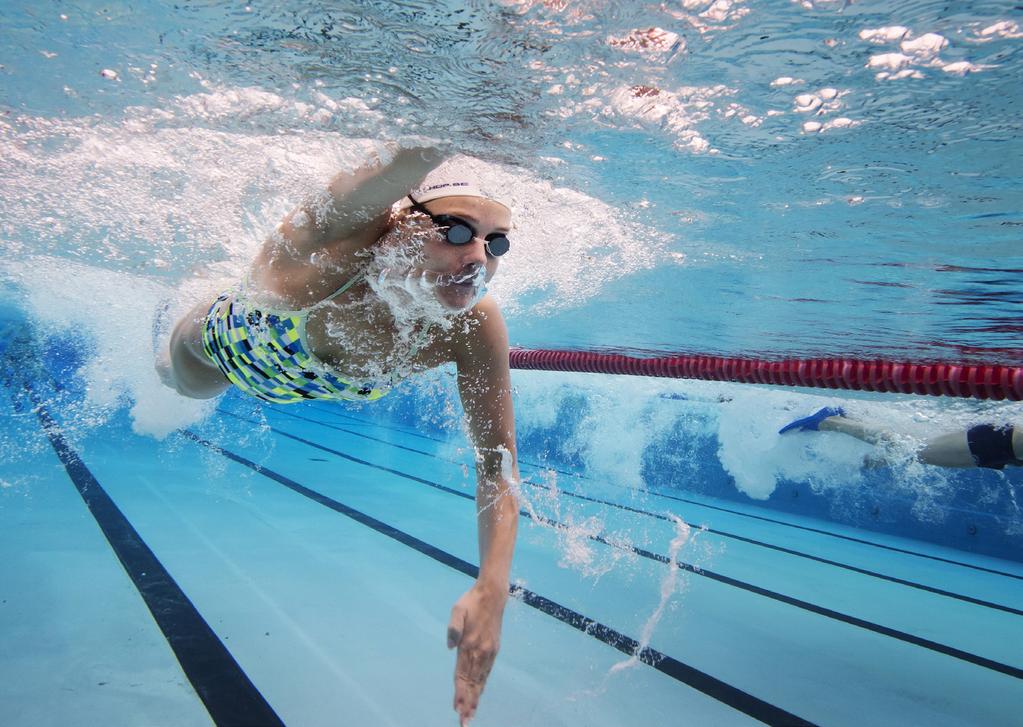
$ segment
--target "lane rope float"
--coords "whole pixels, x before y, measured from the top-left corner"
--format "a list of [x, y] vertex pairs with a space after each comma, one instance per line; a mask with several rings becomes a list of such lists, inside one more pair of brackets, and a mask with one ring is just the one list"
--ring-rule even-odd
[[1023, 367], [980, 364], [920, 363], [834, 358], [769, 360], [703, 355], [676, 355], [644, 358], [625, 355], [580, 351], [513, 348], [510, 353], [510, 367], [518, 369], [598, 373], [824, 388], [1014, 401], [1023, 400]]

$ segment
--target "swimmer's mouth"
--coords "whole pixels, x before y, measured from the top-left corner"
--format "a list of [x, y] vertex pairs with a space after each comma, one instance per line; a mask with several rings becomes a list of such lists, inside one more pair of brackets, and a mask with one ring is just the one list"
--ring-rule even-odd
[[485, 270], [481, 268], [479, 271], [474, 271], [465, 273], [458, 275], [444, 275], [439, 277], [437, 281], [438, 285], [444, 287], [451, 287], [463, 289], [472, 289], [482, 284], [485, 279]]

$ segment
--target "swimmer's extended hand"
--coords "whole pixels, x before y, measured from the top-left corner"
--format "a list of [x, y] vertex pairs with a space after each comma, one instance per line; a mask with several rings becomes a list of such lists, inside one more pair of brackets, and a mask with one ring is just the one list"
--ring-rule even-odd
[[455, 671], [455, 691], [453, 707], [459, 716], [461, 726], [465, 727], [475, 715], [480, 696], [495, 660], [499, 648], [503, 611], [508, 598], [508, 589], [478, 583], [460, 597], [453, 607], [447, 635], [448, 649], [458, 647]]

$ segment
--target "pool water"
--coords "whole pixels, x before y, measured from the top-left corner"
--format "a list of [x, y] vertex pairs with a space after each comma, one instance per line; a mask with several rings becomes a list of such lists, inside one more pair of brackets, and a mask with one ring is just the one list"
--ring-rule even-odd
[[[210, 403], [186, 400], [161, 385], [153, 369], [153, 317], [167, 298], [176, 309], [241, 275], [267, 233], [305, 195], [374, 154], [379, 142], [441, 141], [473, 157], [482, 181], [514, 204], [512, 246], [491, 286], [515, 346], [651, 354], [669, 352], [762, 358], [826, 356], [1020, 366], [1021, 94], [1023, 16], [1007, 3], [687, 0], [667, 3], [437, 2], [412, 3], [7, 3], [0, 7], [0, 349], [0, 697], [4, 725], [450, 725], [454, 658], [444, 644], [450, 606], [471, 584], [478, 565], [472, 457], [450, 368], [405, 383], [374, 405], [264, 405], [233, 391]], [[537, 371], [512, 372], [522, 474], [519, 534], [500, 653], [474, 725], [646, 725], [1015, 725], [1023, 698], [1023, 473], [926, 467], [913, 455], [928, 438], [979, 423], [1023, 421], [1020, 402], [978, 401]], [[834, 433], [777, 435], [781, 426], [828, 405], [896, 433], [885, 451]]]
[[[315, 403], [304, 407], [261, 406], [231, 392], [210, 417], [162, 441], [134, 434], [123, 414], [85, 432], [60, 407], [73, 393], [57, 384], [63, 372], [19, 363], [40, 358], [9, 330], [4, 442], [29, 452], [3, 471], [5, 656], [1, 661], [4, 701], [11, 724], [450, 724], [452, 655], [443, 648], [448, 608], [476, 574], [475, 512], [466, 443], [456, 432], [405, 425], [399, 418]], [[550, 466], [523, 450], [523, 518], [500, 657], [478, 717], [480, 724], [595, 724], [1010, 724], [1023, 693], [1018, 645], [1023, 637], [1023, 568], [1015, 562], [672, 488], [636, 489], [562, 468], [554, 498]]]

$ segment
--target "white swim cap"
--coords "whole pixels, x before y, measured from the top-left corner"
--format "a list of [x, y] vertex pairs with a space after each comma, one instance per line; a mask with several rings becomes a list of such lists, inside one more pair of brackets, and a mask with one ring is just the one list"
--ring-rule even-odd
[[478, 197], [488, 199], [472, 181], [463, 180], [425, 183], [413, 191], [411, 195], [416, 201], [422, 203], [445, 197], [458, 196]]
[[[426, 176], [422, 183], [409, 193], [416, 202], [423, 203], [446, 197], [457, 196], [477, 197], [498, 203], [510, 210], [510, 205], [500, 200], [497, 195], [483, 190], [479, 184], [477, 176], [468, 165], [455, 160], [446, 162]], [[399, 201], [399, 208], [405, 209], [412, 206], [412, 202], [406, 197]]]

